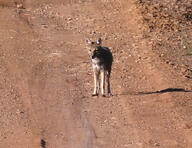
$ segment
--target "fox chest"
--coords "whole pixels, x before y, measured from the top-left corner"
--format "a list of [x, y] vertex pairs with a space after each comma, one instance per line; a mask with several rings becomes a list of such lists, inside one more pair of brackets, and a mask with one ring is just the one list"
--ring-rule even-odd
[[92, 59], [93, 70], [96, 71], [101, 71], [99, 70], [104, 69], [104, 65], [102, 63], [98, 58], [93, 58], [95, 59]]

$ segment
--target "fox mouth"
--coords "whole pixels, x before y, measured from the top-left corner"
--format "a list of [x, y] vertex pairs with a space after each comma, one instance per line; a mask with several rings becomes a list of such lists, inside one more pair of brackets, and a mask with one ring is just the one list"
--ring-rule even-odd
[[95, 64], [99, 64], [101, 61], [96, 57], [93, 58], [92, 56], [92, 62]]

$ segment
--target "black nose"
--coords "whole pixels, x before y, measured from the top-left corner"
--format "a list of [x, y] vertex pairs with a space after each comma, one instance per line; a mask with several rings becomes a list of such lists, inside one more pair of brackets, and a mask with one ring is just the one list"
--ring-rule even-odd
[[93, 60], [95, 57], [95, 55], [93, 55], [92, 58]]

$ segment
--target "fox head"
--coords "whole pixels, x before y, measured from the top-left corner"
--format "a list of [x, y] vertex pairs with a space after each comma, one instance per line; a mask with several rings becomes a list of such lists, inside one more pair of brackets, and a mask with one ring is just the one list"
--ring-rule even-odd
[[88, 52], [89, 56], [92, 56], [94, 51], [98, 49], [98, 47], [100, 47], [102, 43], [102, 42], [101, 38], [97, 38], [99, 39], [95, 42], [92, 41], [88, 39], [86, 39], [86, 44], [87, 42], [86, 48]]

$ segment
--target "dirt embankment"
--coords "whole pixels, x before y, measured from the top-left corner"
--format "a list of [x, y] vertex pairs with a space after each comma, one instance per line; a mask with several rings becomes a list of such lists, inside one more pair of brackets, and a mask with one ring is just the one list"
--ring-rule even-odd
[[[1, 99], [0, 104], [0, 148], [118, 148], [150, 148], [154, 147], [167, 148], [192, 148], [191, 133], [192, 126], [191, 111], [191, 80], [185, 77], [181, 77], [171, 66], [162, 60], [163, 55], [153, 50], [157, 42], [155, 37], [154, 43], [151, 38], [157, 35], [163, 38], [163, 35], [179, 32], [170, 30], [164, 33], [155, 30], [149, 30], [148, 36], [142, 31], [147, 27], [143, 23], [144, 16], [139, 12], [142, 10], [150, 14], [150, 12], [144, 1], [140, 1], [142, 5], [142, 9], [138, 7], [138, 1], [126, 0], [107, 1], [87, 0], [42, 0], [38, 1], [24, 0], [6, 1], [0, 0], [0, 50], [0, 95]], [[114, 62], [112, 71], [111, 84], [113, 96], [111, 98], [95, 97], [91, 97], [93, 80], [91, 64], [85, 49], [85, 38], [95, 39], [102, 36], [104, 46], [110, 47], [114, 57]], [[165, 51], [164, 55], [171, 56]], [[157, 14], [161, 12], [157, 7]], [[190, 18], [187, 14], [186, 19]], [[154, 7], [151, 3], [150, 7]], [[166, 40], [162, 40], [164, 44]]]
[[192, 51], [192, 41], [191, 43], [192, 35], [192, 5], [191, 1], [187, 0], [180, 1], [172, 0], [158, 1], [154, 0], [150, 1], [146, 0], [138, 1], [138, 5], [140, 9], [141, 14], [143, 17], [143, 22], [146, 26], [146, 36], [151, 40], [154, 51], [158, 53], [161, 58], [168, 64], [172, 66], [176, 71], [187, 78], [192, 78], [192, 67], [191, 63], [192, 63], [191, 59]]

